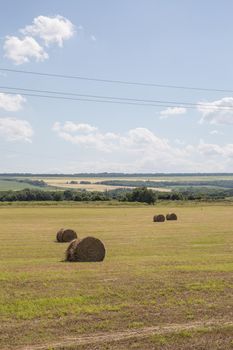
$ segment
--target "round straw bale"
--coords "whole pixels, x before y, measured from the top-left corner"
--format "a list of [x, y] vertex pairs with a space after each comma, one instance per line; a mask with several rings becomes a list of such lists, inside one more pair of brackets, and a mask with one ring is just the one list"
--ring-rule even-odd
[[67, 261], [88, 262], [92, 262], [103, 261], [105, 256], [105, 249], [104, 245], [99, 239], [92, 237], [87, 237], [81, 240], [76, 240], [72, 241], [67, 249], [66, 254], [66, 259]]
[[61, 228], [57, 233], [56, 238], [58, 242], [62, 242], [62, 238], [63, 230], [65, 229]]
[[158, 214], [160, 215], [156, 215], [153, 217], [153, 221], [156, 222], [164, 222], [165, 220], [165, 216], [162, 214]]
[[70, 242], [74, 240], [75, 239], [77, 239], [77, 235], [75, 231], [71, 229], [64, 229], [62, 235], [62, 242]]
[[78, 237], [77, 236], [77, 235], [75, 231], [71, 229], [66, 229], [62, 228], [57, 232], [57, 236], [56, 237], [58, 242], [62, 243], [63, 242], [70, 242]]
[[72, 260], [73, 258], [74, 250], [76, 246], [79, 241], [78, 239], [74, 239], [70, 244], [67, 249], [66, 252], [66, 261], [74, 261]]
[[172, 214], [167, 214], [166, 217], [167, 220], [177, 220], [177, 215], [174, 213], [170, 213]]

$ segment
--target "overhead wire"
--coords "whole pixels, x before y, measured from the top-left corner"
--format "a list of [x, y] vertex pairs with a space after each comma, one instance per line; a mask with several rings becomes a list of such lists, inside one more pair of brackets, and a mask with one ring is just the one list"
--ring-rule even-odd
[[123, 80], [109, 79], [92, 77], [75, 75], [69, 75], [65, 74], [53, 73], [33, 71], [14, 69], [4, 68], [0, 68], [0, 71], [7, 72], [23, 74], [34, 75], [48, 77], [60, 78], [69, 79], [75, 79], [80, 80], [97, 82], [104, 83], [118, 84], [125, 85], [146, 86], [151, 87], [166, 88], [175, 89], [190, 90], [215, 92], [228, 93], [233, 93], [233, 89], [213, 88], [209, 88], [193, 86], [189, 86], [172, 84], [164, 84], [152, 82], [135, 81]]
[[[200, 102], [196, 103], [180, 101], [157, 100], [149, 99], [142, 99], [111, 96], [99, 95], [84, 94], [80, 94], [72, 92], [57, 91], [51, 90], [43, 90], [23, 88], [18, 87], [0, 86], [0, 92], [3, 93], [15, 95], [29, 96], [34, 97], [56, 99], [78, 101], [90, 102], [109, 103], [119, 104], [134, 105], [144, 106], [161, 107], [167, 108], [171, 107], [174, 108], [178, 107], [183, 107], [191, 109], [195, 109], [199, 107], [203, 109], [207, 109], [211, 108], [217, 110], [232, 110], [233, 106], [220, 106], [214, 105], [210, 103]], [[76, 97], [70, 97], [74, 95]], [[9, 89], [10, 91], [5, 91]]]

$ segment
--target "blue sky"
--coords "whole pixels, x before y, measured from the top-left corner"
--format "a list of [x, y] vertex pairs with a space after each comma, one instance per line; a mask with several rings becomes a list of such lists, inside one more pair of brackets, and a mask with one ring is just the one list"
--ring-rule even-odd
[[[202, 91], [104, 83], [71, 79], [62, 79], [0, 71], [0, 147], [1, 159], [0, 172], [38, 172], [42, 173], [65, 172], [69, 173], [91, 171], [160, 172], [233, 172], [233, 92]], [[54, 0], [40, 2], [8, 0], [1, 2], [0, 21], [1, 25], [0, 44], [1, 68], [13, 69], [107, 79], [233, 90], [233, 52], [231, 41], [233, 30], [232, 14], [233, 4], [231, 0], [222, 2], [175, 0], [171, 1], [139, 0], [100, 1]], [[26, 96], [9, 94], [5, 86], [10, 87], [44, 90], [52, 90], [82, 94], [112, 96], [128, 98], [176, 101], [175, 108], [58, 100]], [[181, 102], [204, 104], [188, 109]]]

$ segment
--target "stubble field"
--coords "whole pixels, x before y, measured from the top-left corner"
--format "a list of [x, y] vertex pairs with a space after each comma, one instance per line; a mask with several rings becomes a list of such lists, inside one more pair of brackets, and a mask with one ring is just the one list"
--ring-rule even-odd
[[[0, 349], [74, 349], [233, 349], [233, 215], [233, 206], [222, 203], [218, 205], [196, 204], [182, 205], [130, 206], [102, 204], [97, 206], [79, 203], [65, 206], [61, 204], [54, 206], [21, 205], [0, 206], [0, 220], [1, 224], [0, 239]], [[63, 261], [67, 243], [61, 244], [55, 242], [56, 231], [63, 226], [76, 229], [80, 238], [90, 235], [100, 238], [106, 246], [107, 254], [103, 263], [67, 263]], [[165, 213], [175, 211], [180, 219], [176, 222], [153, 223], [152, 218], [155, 213]]]

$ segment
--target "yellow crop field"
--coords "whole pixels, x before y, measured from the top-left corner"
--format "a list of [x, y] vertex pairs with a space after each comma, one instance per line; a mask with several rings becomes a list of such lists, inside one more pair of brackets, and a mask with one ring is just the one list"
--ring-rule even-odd
[[[29, 204], [25, 207], [22, 203], [9, 207], [5, 205], [0, 207], [1, 230], [0, 235], [0, 279], [1, 283], [0, 296], [0, 349], [36, 350], [41, 349], [196, 349], [232, 349], [233, 281], [233, 224], [232, 219], [233, 207], [224, 203], [216, 205], [201, 204], [159, 205], [154, 206], [113, 204], [88, 205], [77, 203], [63, 205], [63, 203], [46, 205]], [[105, 260], [100, 263], [72, 263], [64, 262], [64, 254], [68, 243], [55, 243], [55, 236], [58, 229], [65, 226], [75, 229], [79, 237], [92, 236], [100, 238], [105, 245], [107, 254]], [[177, 221], [158, 223], [151, 222], [155, 213], [165, 213], [173, 211], [179, 216]]]

